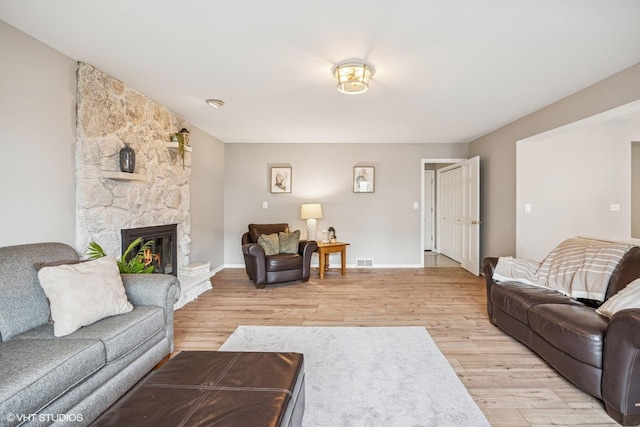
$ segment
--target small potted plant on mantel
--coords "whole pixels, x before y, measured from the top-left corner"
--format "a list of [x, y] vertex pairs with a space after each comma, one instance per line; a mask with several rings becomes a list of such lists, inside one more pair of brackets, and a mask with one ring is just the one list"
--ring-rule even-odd
[[179, 132], [172, 134], [171, 137], [172, 142], [178, 142], [178, 153], [182, 161], [183, 170], [185, 167], [185, 154], [186, 150], [185, 147], [189, 146], [189, 132], [186, 128], [182, 128]]

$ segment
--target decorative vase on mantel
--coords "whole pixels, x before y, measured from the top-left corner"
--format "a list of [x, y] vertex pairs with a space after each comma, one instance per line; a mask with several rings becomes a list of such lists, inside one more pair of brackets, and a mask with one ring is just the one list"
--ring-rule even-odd
[[121, 148], [119, 155], [120, 155], [120, 171], [128, 173], [133, 173], [135, 169], [135, 150], [131, 147], [129, 143], [125, 143], [125, 147]]

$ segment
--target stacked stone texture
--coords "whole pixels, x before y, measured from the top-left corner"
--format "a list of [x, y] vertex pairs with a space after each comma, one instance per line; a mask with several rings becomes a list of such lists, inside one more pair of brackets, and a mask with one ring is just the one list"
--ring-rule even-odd
[[[190, 194], [191, 154], [186, 152], [184, 169], [176, 149], [167, 149], [165, 145], [170, 139], [170, 135], [187, 126], [183, 119], [159, 104], [88, 64], [79, 63], [78, 74], [77, 137], [76, 160], [77, 169], [76, 182], [76, 207], [77, 249], [83, 254], [92, 240], [98, 242], [108, 254], [119, 255], [121, 251], [121, 229], [143, 227], [178, 223], [178, 265], [189, 264], [190, 244]], [[135, 173], [145, 176], [145, 181], [122, 181], [103, 178], [101, 173], [119, 171], [119, 152], [126, 142], [135, 150], [136, 160]]]

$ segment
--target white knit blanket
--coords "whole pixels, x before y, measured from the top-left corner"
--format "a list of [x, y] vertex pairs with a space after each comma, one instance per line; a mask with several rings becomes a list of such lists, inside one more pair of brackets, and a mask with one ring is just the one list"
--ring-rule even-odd
[[623, 256], [633, 245], [580, 238], [573, 238], [564, 241], [551, 251], [543, 261], [521, 260], [509, 257], [500, 257], [493, 278], [500, 281], [510, 280], [550, 288], [574, 298], [583, 298], [604, 301], [610, 277]]

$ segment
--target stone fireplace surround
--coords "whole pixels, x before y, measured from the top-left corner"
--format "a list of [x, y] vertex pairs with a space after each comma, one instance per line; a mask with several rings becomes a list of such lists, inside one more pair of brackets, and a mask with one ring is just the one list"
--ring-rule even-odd
[[[103, 247], [106, 253], [117, 256], [121, 255], [121, 230], [125, 229], [173, 224], [177, 224], [177, 257], [178, 273], [180, 267], [190, 263], [190, 202], [191, 152], [186, 152], [184, 168], [176, 150], [167, 147], [171, 134], [188, 125], [183, 118], [159, 104], [88, 64], [80, 62], [78, 68], [76, 166], [76, 248], [80, 254], [85, 253], [91, 241], [95, 241]], [[128, 142], [135, 151], [136, 159], [135, 174], [139, 180], [126, 180], [109, 178], [119, 171], [119, 150]], [[128, 178], [130, 174], [121, 174]]]

